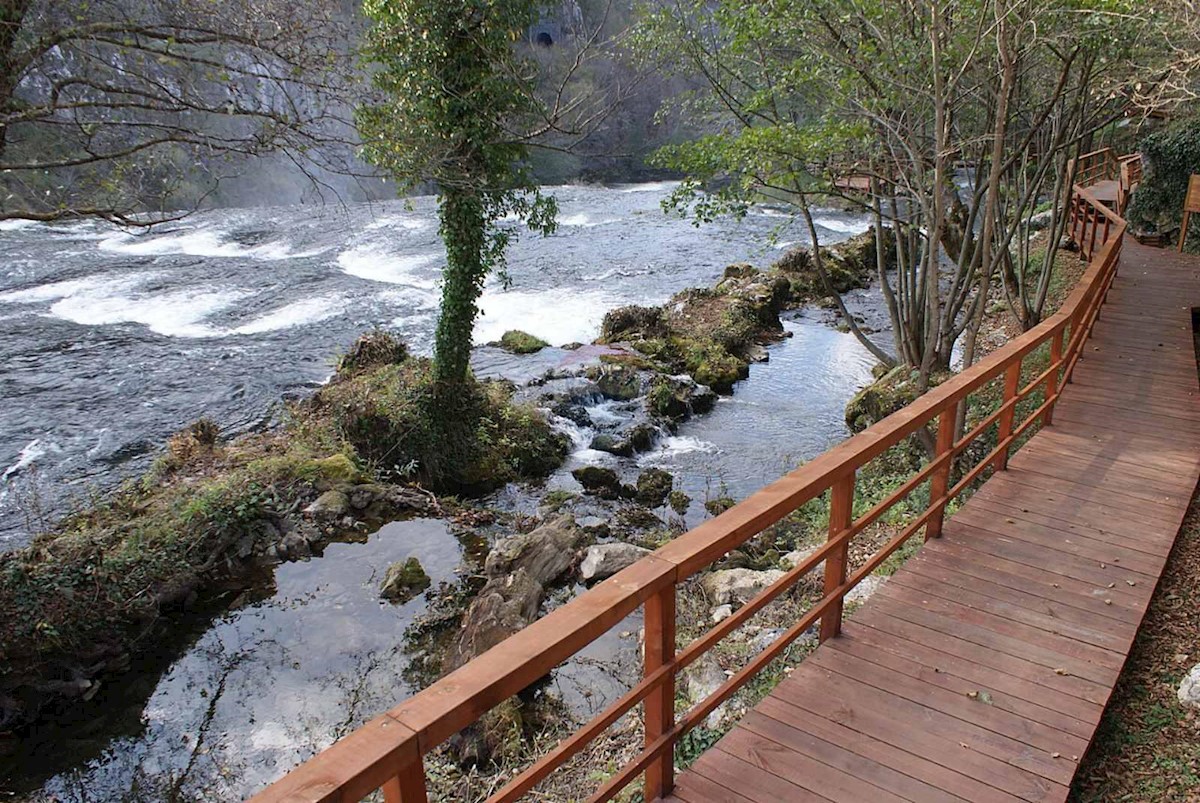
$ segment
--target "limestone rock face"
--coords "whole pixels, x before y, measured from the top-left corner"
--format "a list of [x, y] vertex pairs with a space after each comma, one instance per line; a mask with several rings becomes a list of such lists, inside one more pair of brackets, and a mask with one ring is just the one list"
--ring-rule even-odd
[[602, 580], [626, 568], [650, 553], [649, 549], [626, 543], [606, 543], [589, 547], [580, 566], [580, 576], [585, 581], [597, 581]]
[[743, 604], [757, 593], [782, 577], [785, 573], [779, 570], [756, 571], [749, 569], [740, 568], [714, 571], [703, 578], [702, 586], [713, 602], [718, 605], [729, 603]]

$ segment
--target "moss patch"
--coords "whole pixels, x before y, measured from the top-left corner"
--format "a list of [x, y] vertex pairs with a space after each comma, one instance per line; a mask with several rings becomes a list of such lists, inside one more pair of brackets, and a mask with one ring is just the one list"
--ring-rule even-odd
[[500, 348], [515, 354], [526, 354], [535, 353], [548, 346], [547, 342], [525, 332], [517, 330], [507, 330], [501, 337], [499, 341]]

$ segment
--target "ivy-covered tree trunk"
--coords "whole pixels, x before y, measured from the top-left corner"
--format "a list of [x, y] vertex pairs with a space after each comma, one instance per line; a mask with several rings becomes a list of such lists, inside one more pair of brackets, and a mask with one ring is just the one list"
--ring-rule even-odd
[[482, 199], [472, 190], [450, 187], [441, 194], [439, 208], [440, 228], [447, 254], [447, 265], [444, 271], [441, 312], [436, 330], [434, 348], [437, 380], [440, 387], [464, 382], [468, 376], [474, 323], [478, 313], [478, 303], [489, 268], [486, 257], [488, 220]]

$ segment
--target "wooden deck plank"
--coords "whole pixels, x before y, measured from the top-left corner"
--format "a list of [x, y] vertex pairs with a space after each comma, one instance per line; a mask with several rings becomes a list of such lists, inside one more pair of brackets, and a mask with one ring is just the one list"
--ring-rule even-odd
[[681, 778], [675, 798], [682, 801], [749, 800], [1066, 801], [1069, 784], [1102, 716], [1200, 476], [1200, 393], [1189, 305], [1200, 305], [1200, 261], [1128, 243], [1105, 307], [1054, 412], [1054, 425], [1040, 431], [946, 521], [941, 537], [929, 542], [846, 621], [841, 634], [823, 644]]

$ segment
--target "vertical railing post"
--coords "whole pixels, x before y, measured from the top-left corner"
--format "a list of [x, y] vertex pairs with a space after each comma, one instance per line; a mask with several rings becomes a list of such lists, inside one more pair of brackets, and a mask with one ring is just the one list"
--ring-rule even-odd
[[[1006, 470], [1009, 450], [1004, 443], [1011, 435], [1017, 405], [1013, 404], [1004, 409], [1000, 414], [997, 442], [997, 446], [1003, 446], [994, 463], [995, 470], [1000, 471]], [[1015, 399], [1019, 390], [1021, 367], [1021, 360], [1017, 359], [1006, 369], [1003, 399], [1003, 404], [1007, 405]]]
[[419, 761], [404, 768], [399, 775], [386, 782], [383, 787], [385, 803], [427, 803], [427, 794], [423, 762]]
[[945, 459], [945, 463], [935, 470], [931, 476], [930, 495], [930, 504], [933, 510], [925, 528], [925, 541], [939, 537], [942, 531], [946, 502], [942, 500], [949, 488], [949, 481], [953, 460], [948, 456], [953, 449], [956, 429], [958, 404], [951, 404], [939, 414], [934, 459]]
[[[647, 599], [644, 608], [644, 676], [648, 676], [674, 660], [676, 635], [675, 586], [672, 582], [656, 594]], [[649, 747], [674, 727], [675, 678], [671, 675], [649, 693], [644, 702], [645, 745]], [[652, 761], [645, 770], [644, 795], [646, 801], [654, 801], [670, 793], [674, 784], [673, 745]]]
[[[1045, 399], [1048, 405], [1044, 414], [1043, 423], [1047, 426], [1052, 424], [1055, 401], [1053, 397], [1057, 394], [1059, 385], [1059, 367], [1054, 367], [1047, 378], [1046, 384]], [[1055, 366], [1062, 358], [1065, 327], [1055, 332], [1051, 339], [1050, 350], [1050, 365]]]
[[[855, 487], [855, 472], [836, 481], [831, 488], [828, 540], [840, 540], [839, 544], [828, 553], [824, 562], [824, 595], [827, 596], [837, 590], [846, 581], [847, 569], [848, 539], [842, 535], [852, 524]], [[840, 634], [843, 605], [843, 601], [840, 596], [821, 617], [819, 635], [821, 642]]]

